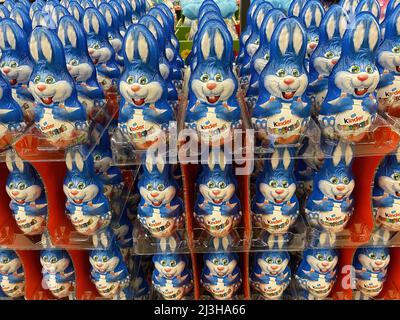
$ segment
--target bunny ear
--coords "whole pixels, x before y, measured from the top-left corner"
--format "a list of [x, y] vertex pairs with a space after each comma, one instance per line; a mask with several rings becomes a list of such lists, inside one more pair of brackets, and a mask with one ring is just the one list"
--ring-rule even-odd
[[62, 42], [63, 46], [66, 46], [65, 32], [64, 25], [60, 24], [58, 28], [57, 35], [61, 42]]
[[90, 22], [91, 20], [91, 25], [95, 34], [98, 34], [99, 32], [100, 27], [100, 23], [98, 17], [94, 14], [92, 14], [91, 18]]
[[125, 54], [128, 60], [128, 61], [132, 62], [134, 58], [134, 52], [135, 42], [133, 38], [133, 33], [129, 32], [126, 36], [125, 47]]
[[38, 62], [39, 59], [38, 46], [37, 40], [35, 36], [33, 34], [30, 39], [29, 46], [30, 47], [30, 51], [31, 55], [35, 62]]
[[380, 30], [378, 25], [376, 21], [375, 20], [370, 24], [369, 28], [368, 37], [368, 42], [370, 51], [372, 52], [376, 50], [379, 40], [380, 34]]
[[207, 60], [210, 54], [211, 47], [210, 46], [210, 36], [208, 30], [203, 34], [202, 39], [200, 39], [201, 48], [201, 52], [203, 60]]
[[293, 47], [294, 49], [296, 54], [298, 55], [302, 47], [304, 42], [303, 33], [299, 26], [297, 25], [296, 25], [293, 32]]
[[68, 39], [72, 46], [72, 47], [76, 48], [77, 46], [77, 36], [76, 31], [72, 24], [68, 24], [67, 29], [67, 35]]
[[209, 170], [214, 170], [215, 165], [214, 152], [210, 152], [209, 156], [208, 157], [208, 167], [211, 169]]
[[336, 27], [336, 17], [333, 15], [331, 15], [328, 19], [327, 23], [326, 24], [326, 32], [328, 36], [328, 39], [332, 39], [334, 35]]
[[364, 41], [365, 31], [366, 33], [364, 23], [365, 22], [358, 20], [356, 24], [355, 31], [354, 29], [353, 36], [353, 44], [355, 52], [359, 52], [360, 49]]
[[107, 8], [105, 8], [103, 13], [108, 26], [112, 26], [113, 20], [112, 15], [110, 9], [106, 7]]
[[320, 6], [318, 6], [316, 7], [315, 16], [315, 23], [318, 28], [320, 25], [322, 20], [323, 12]]
[[219, 154], [219, 164], [222, 170], [225, 170], [225, 168], [227, 164], [227, 160], [224, 153], [221, 151]]
[[226, 45], [225, 41], [219, 29], [217, 29], [215, 30], [214, 39], [214, 49], [218, 60], [222, 60], [225, 51]]
[[277, 148], [273, 153], [271, 159], [271, 165], [273, 170], [274, 170], [278, 167], [280, 159], [279, 151]]
[[350, 165], [351, 162], [353, 158], [353, 151], [350, 145], [349, 144], [346, 146], [345, 153], [345, 163], [347, 166]]
[[160, 173], [162, 173], [164, 171], [165, 167], [165, 162], [162, 156], [160, 154], [157, 158], [157, 168]]
[[301, 7], [299, 3], [300, 2], [296, 2], [293, 8], [292, 14], [294, 15], [292, 16], [298, 17], [300, 15]]
[[5, 30], [6, 36], [6, 38], [8, 43], [11, 48], [11, 49], [15, 50], [16, 48], [16, 39], [15, 34], [12, 28], [8, 25], [7, 24]]
[[339, 30], [339, 34], [342, 39], [346, 31], [348, 23], [347, 20], [346, 16], [343, 13], [340, 17], [339, 22], [339, 26], [338, 24]]
[[257, 27], [258, 27], [259, 30], [260, 28], [265, 16], [265, 10], [259, 10], [256, 17], [255, 18]]
[[279, 30], [278, 39], [278, 46], [282, 55], [284, 55], [286, 52], [288, 48], [289, 44], [289, 29], [287, 25], [285, 25]]
[[332, 156], [333, 165], [336, 167], [340, 162], [342, 157], [342, 146], [339, 144], [338, 144], [335, 149]]
[[14, 170], [12, 158], [12, 151], [8, 151], [6, 154], [6, 164], [9, 171], [12, 172]]
[[41, 34], [40, 39], [40, 50], [45, 58], [48, 62], [52, 62], [53, 52], [53, 48], [51, 47], [50, 40], [45, 34]]
[[90, 31], [90, 19], [88, 14], [85, 14], [83, 20], [83, 25], [86, 33], [89, 33]]
[[77, 168], [80, 172], [82, 172], [84, 168], [84, 162], [83, 157], [81, 153], [82, 152], [76, 151], [75, 154], [74, 161]]
[[146, 157], [145, 166], [148, 172], [152, 172], [153, 168], [154, 158], [152, 156], [148, 156], [148, 154]]
[[272, 17], [270, 17], [267, 22], [265, 32], [267, 40], [270, 42], [271, 40], [272, 35], [275, 29], [275, 22]]
[[69, 150], [66, 154], [65, 161], [67, 168], [70, 171], [72, 171], [73, 167], [72, 152], [70, 151]]
[[305, 13], [304, 18], [304, 22], [306, 27], [309, 28], [311, 25], [313, 16], [312, 13], [312, 8], [310, 7], [308, 7]]
[[13, 20], [22, 28], [24, 27], [24, 25], [22, 17], [20, 13], [19, 12], [15, 12], [13, 16]]
[[283, 155], [283, 165], [286, 170], [288, 169], [291, 163], [291, 157], [288, 149], [285, 149]]
[[149, 45], [147, 40], [143, 33], [139, 33], [138, 39], [137, 43], [139, 56], [143, 63], [147, 63], [148, 62], [149, 54]]

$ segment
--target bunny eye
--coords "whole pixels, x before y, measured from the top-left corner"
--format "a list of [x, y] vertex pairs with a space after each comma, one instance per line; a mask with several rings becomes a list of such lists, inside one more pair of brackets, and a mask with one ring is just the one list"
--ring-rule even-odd
[[226, 187], [226, 183], [224, 182], [219, 182], [218, 186], [220, 189], [224, 189]]
[[220, 82], [224, 81], [223, 80], [223, 78], [222, 74], [219, 73], [214, 76], [215, 81]]
[[314, 38], [314, 42], [317, 42], [318, 44], [319, 40], [319, 37], [315, 37], [317, 38]]
[[374, 68], [373, 67], [369, 65], [369, 66], [366, 67], [366, 72], [370, 74], [372, 74], [374, 72]]
[[360, 66], [354, 65], [350, 67], [349, 71], [354, 74], [359, 73], [361, 70]]
[[126, 81], [128, 84], [133, 84], [134, 82], [134, 78], [131, 76], [129, 76]]
[[55, 83], [55, 81], [54, 77], [50, 76], [49, 76], [47, 77], [46, 77], [45, 81], [47, 84], [51, 84]]
[[258, 38], [255, 42], [256, 45], [259, 45], [260, 44], [260, 40]]
[[18, 63], [15, 61], [11, 61], [10, 63], [10, 67], [14, 68], [17, 67], [18, 67]]
[[334, 57], [334, 53], [331, 51], [327, 51], [329, 52], [326, 52], [324, 56], [326, 57], [324, 58], [331, 59]]
[[382, 254], [380, 258], [382, 259], [380, 260], [385, 260], [386, 259], [386, 255], [384, 254]]
[[147, 77], [143, 76], [141, 77], [140, 77], [138, 81], [140, 85], [144, 85], [148, 83], [148, 81]]
[[333, 261], [333, 258], [330, 254], [327, 258], [328, 261], [331, 262]]
[[153, 185], [151, 184], [147, 184], [146, 188], [148, 191], [152, 191], [153, 189]]
[[77, 187], [79, 187], [77, 188], [81, 190], [85, 188], [85, 184], [83, 182], [79, 182], [81, 183], [78, 183]]
[[289, 187], [289, 183], [287, 181], [283, 181], [282, 184], [282, 185], [284, 188], [288, 188]]
[[35, 84], [39, 83], [41, 78], [40, 76], [36, 76], [33, 81]]
[[349, 183], [349, 179], [346, 177], [344, 178], [343, 179], [343, 183], [347, 185]]
[[52, 262], [53, 264], [57, 262], [57, 258], [56, 257], [52, 257], [50, 260], [51, 264]]
[[157, 186], [157, 190], [160, 191], [161, 191], [165, 190], [165, 188], [164, 184], [158, 184]]
[[96, 154], [94, 157], [95, 162], [96, 161], [100, 161], [102, 158], [100, 154]]
[[93, 257], [93, 260], [97, 262], [99, 259], [99, 257], [97, 255]]
[[27, 189], [26, 188], [26, 184], [25, 183], [21, 183], [18, 185], [18, 189], [21, 190]]
[[106, 256], [103, 256], [102, 259], [103, 262], [106, 262], [110, 259]]
[[206, 72], [204, 75], [203, 73], [200, 77], [200, 80], [203, 82], [207, 82], [209, 80], [209, 76]]
[[270, 257], [269, 256], [266, 260], [266, 261], [268, 264], [272, 264], [273, 263], [273, 259]]
[[160, 264], [163, 266], [167, 266], [165, 265], [167, 264], [165, 260], [161, 260]]
[[282, 259], [281, 258], [277, 258], [276, 261], [277, 264], [281, 264], [282, 263]]
[[209, 181], [207, 184], [207, 187], [210, 188], [214, 188], [215, 187], [215, 183], [213, 181]]
[[78, 64], [78, 60], [77, 59], [73, 59], [68, 63], [73, 66], [77, 66]]
[[338, 184], [339, 183], [339, 179], [336, 177], [332, 177], [330, 180], [331, 183], [334, 184]]
[[369, 258], [374, 259], [375, 261], [376, 257], [376, 254], [375, 253], [372, 253], [368, 254]]
[[294, 69], [292, 72], [293, 76], [295, 77], [299, 77], [300, 75], [300, 73], [298, 69]]
[[395, 46], [394, 48], [393, 46], [392, 52], [397, 54], [400, 53], [400, 46]]
[[279, 69], [277, 72], [277, 76], [280, 77], [285, 77], [286, 75], [286, 71], [283, 69]]
[[10, 189], [13, 189], [14, 187], [14, 183], [10, 183], [9, 186]]
[[93, 46], [93, 49], [97, 49], [96, 50], [101, 48], [101, 47], [99, 43], [95, 43]]
[[108, 35], [108, 40], [113, 40], [113, 36], [112, 35]]
[[273, 180], [269, 182], [269, 185], [274, 188], [276, 188], [278, 184], [279, 183], [275, 180]]
[[268, 62], [270, 58], [270, 54], [268, 53], [266, 53], [264, 57], [264, 59]]
[[48, 262], [49, 259], [48, 256], [44, 256], [43, 259], [44, 262]]
[[397, 181], [400, 180], [400, 173], [394, 173], [392, 176], [393, 179]]
[[216, 265], [220, 262], [219, 261], [218, 259], [214, 259], [213, 262], [214, 265]]
[[175, 267], [176, 265], [176, 261], [174, 260], [173, 259], [170, 263], [170, 264], [171, 267]]
[[6, 64], [4, 61], [0, 64], [0, 67], [4, 67]]
[[6, 264], [10, 261], [8, 257], [3, 257], [2, 262], [4, 264]]
[[324, 258], [322, 254], [317, 254], [316, 257], [319, 261], [322, 261]]
[[226, 259], [222, 259], [223, 266], [224, 264], [225, 266], [228, 265], [228, 259], [224, 258]]

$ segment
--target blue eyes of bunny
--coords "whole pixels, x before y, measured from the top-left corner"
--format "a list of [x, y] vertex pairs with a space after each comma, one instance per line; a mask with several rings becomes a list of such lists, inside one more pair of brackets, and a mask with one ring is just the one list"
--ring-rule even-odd
[[391, 177], [395, 180], [398, 181], [400, 180], [400, 173], [397, 172], [393, 174], [392, 175]]
[[[51, 84], [55, 83], [55, 78], [51, 76], [47, 76], [45, 79], [45, 83], [47, 84]], [[35, 77], [33, 82], [36, 84], [40, 82], [41, 78], [40, 76], [37, 76]]]
[[[279, 69], [276, 74], [278, 77], [282, 77], [281, 78], [286, 76], [287, 74], [285, 69]], [[300, 73], [298, 69], [293, 69], [292, 74], [295, 77], [299, 77], [300, 75]]]
[[[158, 184], [156, 187], [156, 188], [158, 191], [162, 191], [165, 190], [165, 186], [162, 184]], [[154, 186], [152, 184], [148, 184], [146, 187], [147, 190], [150, 191], [154, 190]]]
[[[86, 184], [85, 186], [85, 183], [81, 182], [77, 184], [77, 188], [81, 190], [85, 188]], [[74, 183], [73, 182], [69, 182], [67, 186], [69, 187], [67, 188], [70, 188], [74, 187]]]
[[53, 263], [53, 264], [57, 262], [59, 260], [55, 257], [51, 257], [51, 258], [47, 256], [44, 256], [43, 259], [44, 262], [48, 262]]
[[[138, 79], [137, 83], [139, 83], [141, 85], [146, 85], [148, 82], [148, 78], [146, 76], [142, 76]], [[135, 81], [133, 76], [129, 76], [126, 81], [128, 84], [132, 84], [136, 82]]]
[[395, 46], [394, 48], [393, 46], [392, 52], [398, 54], [400, 53], [400, 46]]
[[219, 259], [213, 259], [213, 261], [212, 261], [214, 265], [222, 264], [223, 265], [225, 266], [228, 265], [229, 262], [228, 259], [224, 258], [222, 259], [221, 260], [221, 264], [220, 261]]
[[[269, 185], [274, 188], [276, 188], [278, 185], [278, 181], [274, 180], [273, 180], [269, 182]], [[286, 188], [289, 187], [289, 183], [287, 181], [283, 181], [282, 183], [282, 187]]]
[[207, 187], [209, 188], [213, 188], [217, 187], [221, 189], [227, 188], [226, 187], [226, 183], [221, 181], [222, 182], [216, 183], [212, 181], [210, 181], [207, 183]]
[[330, 262], [333, 261], [333, 256], [329, 255], [328, 255], [325, 260], [324, 256], [321, 254], [317, 254], [316, 257], [319, 261], [327, 260], [328, 261]]
[[[340, 179], [336, 177], [332, 177], [330, 180], [331, 183], [337, 185], [335, 184], [339, 184], [340, 180]], [[342, 181], [345, 184], [347, 184], [351, 181], [346, 177], [344, 177]]]
[[[357, 65], [354, 65], [350, 67], [349, 71], [354, 74], [357, 74], [361, 72], [361, 67]], [[365, 69], [366, 72], [370, 74], [372, 74], [374, 72], [374, 68], [372, 66], [368, 65]]]
[[25, 183], [13, 184], [15, 183], [10, 183], [9, 186], [10, 189], [12, 189], [16, 188], [20, 190], [23, 190], [27, 188], [27, 185]]
[[[270, 264], [274, 263], [274, 259], [272, 257], [268, 257], [267, 259], [266, 257], [266, 261], [269, 265]], [[284, 261], [280, 258], [277, 258], [275, 261], [276, 264], [280, 264]]]
[[[202, 82], [206, 82], [210, 80], [211, 78], [210, 74], [204, 73], [200, 76], [200, 79]], [[214, 80], [218, 82], [222, 82], [224, 79], [222, 75], [223, 74], [217, 73], [216, 75], [215, 73]]]

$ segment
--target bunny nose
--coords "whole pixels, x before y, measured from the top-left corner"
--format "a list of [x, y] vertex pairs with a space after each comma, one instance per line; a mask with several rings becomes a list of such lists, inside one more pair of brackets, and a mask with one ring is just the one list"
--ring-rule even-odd
[[322, 266], [325, 267], [329, 266], [329, 263], [327, 262], [322, 262]]
[[292, 78], [285, 78], [284, 81], [285, 84], [288, 85], [292, 84], [294, 81], [294, 79]]
[[315, 49], [317, 45], [314, 43], [312, 43], [308, 46], [312, 49]]
[[140, 86], [138, 85], [133, 85], [132, 87], [131, 85], [131, 90], [134, 92], [136, 92], [140, 90]]
[[71, 71], [72, 70], [72, 66], [68, 64], [67, 67], [68, 71]]
[[76, 190], [71, 190], [70, 193], [75, 196], [76, 195], [78, 194], [78, 191]]
[[37, 85], [37, 89], [40, 91], [44, 91], [46, 89], [46, 85], [42, 84], [38, 84], [40, 85]]
[[223, 266], [218, 266], [217, 268], [219, 271], [223, 271], [224, 269], [224, 267]]
[[218, 84], [211, 82], [213, 83], [208, 83], [207, 86], [208, 89], [211, 90], [215, 89], [217, 85]]
[[358, 80], [363, 81], [365, 81], [369, 78], [368, 75], [362, 74], [364, 75], [360, 75], [356, 78], [358, 78]]
[[7, 74], [12, 70], [10, 68], [6, 67], [3, 68], [3, 73]]
[[214, 190], [211, 192], [215, 195], [216, 195], [220, 194], [220, 190]]
[[156, 193], [151, 193], [152, 198], [153, 197], [156, 197], [160, 194]]
[[19, 193], [19, 191], [12, 191], [12, 195], [17, 196]]
[[88, 50], [89, 54], [93, 54], [95, 51], [93, 48], [89, 48]]
[[331, 61], [333, 65], [336, 65], [338, 61], [339, 60], [335, 59]]
[[166, 272], [170, 272], [171, 270], [171, 268], [170, 267], [166, 267], [164, 268]]
[[278, 266], [271, 266], [271, 269], [274, 270], [278, 269]]
[[276, 193], [280, 195], [281, 194], [285, 191], [283, 190], [279, 189], [275, 191]]
[[336, 187], [338, 191], [342, 191], [346, 188], [343, 186], [338, 186]]
[[378, 266], [382, 265], [382, 262], [381, 261], [377, 261], [374, 263]]

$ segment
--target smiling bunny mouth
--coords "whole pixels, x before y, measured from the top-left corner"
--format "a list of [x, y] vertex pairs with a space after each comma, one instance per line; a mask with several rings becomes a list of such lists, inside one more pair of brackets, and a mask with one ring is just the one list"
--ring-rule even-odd
[[356, 95], [361, 96], [365, 95], [368, 91], [369, 88], [355, 88], [354, 90]]
[[44, 104], [49, 105], [53, 104], [53, 97], [55, 96], [51, 96], [49, 97], [45, 97], [41, 98], [41, 100]]
[[335, 199], [338, 201], [341, 201], [344, 197], [346, 195], [335, 195]]
[[140, 106], [144, 104], [145, 102], [145, 98], [132, 98], [133, 103], [138, 106]]
[[220, 98], [220, 96], [206, 96], [208, 102], [213, 104], [217, 102], [218, 102], [218, 101]]
[[11, 84], [12, 86], [17, 84], [17, 79], [9, 79], [10, 86]]
[[282, 93], [283, 98], [288, 100], [293, 98], [295, 94], [297, 91], [296, 89], [295, 91], [291, 91], [283, 92]]
[[396, 66], [396, 71], [399, 72], [400, 72], [400, 66]]
[[97, 65], [99, 61], [99, 60], [100, 59], [96, 58], [92, 60], [94, 65]]

